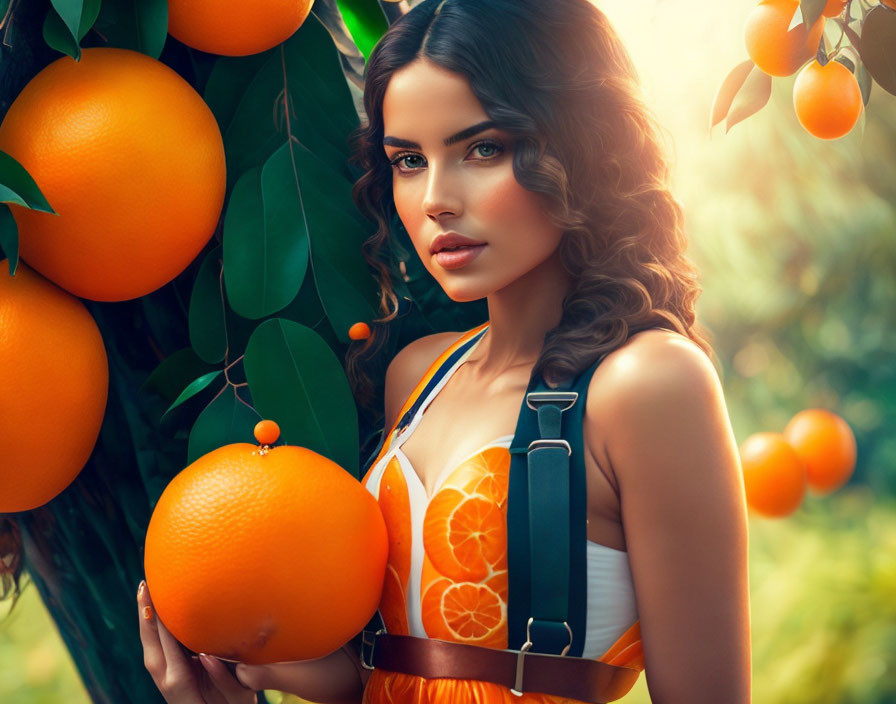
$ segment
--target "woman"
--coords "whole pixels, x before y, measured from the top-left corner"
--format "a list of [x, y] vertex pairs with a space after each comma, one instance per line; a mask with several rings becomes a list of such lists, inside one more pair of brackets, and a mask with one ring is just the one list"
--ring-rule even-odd
[[[363, 482], [378, 499], [390, 532], [389, 568], [380, 610], [388, 631], [507, 649], [506, 535], [500, 533], [506, 502], [508, 449], [527, 384], [537, 374], [554, 386], [600, 362], [588, 383], [583, 429], [587, 492], [588, 600], [584, 656], [604, 661], [633, 637], [639, 656], [627, 665], [644, 670], [652, 702], [749, 702], [750, 652], [746, 506], [735, 443], [710, 348], [695, 322], [694, 304], [700, 289], [686, 256], [682, 212], [667, 188], [668, 171], [655, 124], [640, 99], [632, 62], [603, 14], [585, 0], [425, 0], [392, 26], [373, 51], [366, 70], [364, 100], [368, 121], [355, 136], [356, 158], [365, 171], [354, 191], [357, 207], [380, 224], [363, 252], [381, 279], [383, 319], [362, 347], [349, 353], [348, 370], [360, 402], [370, 401], [372, 385], [360, 362], [381, 340], [399, 306], [390, 283], [390, 224], [400, 220], [426, 269], [455, 302], [487, 298], [489, 321], [469, 331], [427, 335], [399, 351], [386, 371], [384, 441]], [[506, 688], [482, 681], [436, 678], [358, 668], [355, 647], [348, 646], [320, 660], [236, 669], [237, 681], [216, 661], [208, 672], [224, 694], [217, 701], [243, 701], [256, 688], [282, 689], [316, 701], [386, 702], [571, 702], [539, 693], [513, 699]], [[458, 537], [448, 519], [488, 496], [476, 516], [493, 516], [486, 527]], [[164, 673], [158, 628], [143, 639]], [[437, 373], [441, 380], [423, 397], [423, 386]], [[464, 347], [463, 355], [448, 365], [449, 354]]]

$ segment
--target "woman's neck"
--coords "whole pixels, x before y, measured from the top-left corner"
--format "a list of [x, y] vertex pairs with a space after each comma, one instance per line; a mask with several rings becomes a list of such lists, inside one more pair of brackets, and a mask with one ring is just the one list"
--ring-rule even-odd
[[559, 247], [553, 255], [526, 274], [505, 287], [488, 296], [489, 327], [467, 364], [471, 367], [468, 371], [484, 380], [493, 379], [505, 372], [521, 366], [533, 367], [541, 353], [546, 333], [560, 322], [562, 315], [562, 301], [573, 282], [560, 262]]

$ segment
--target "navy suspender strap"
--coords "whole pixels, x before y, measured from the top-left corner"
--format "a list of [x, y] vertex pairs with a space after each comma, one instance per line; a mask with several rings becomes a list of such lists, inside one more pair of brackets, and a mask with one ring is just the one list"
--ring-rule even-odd
[[581, 657], [584, 649], [586, 610], [586, 489], [584, 457], [583, 420], [588, 384], [599, 362], [595, 363], [574, 380], [551, 390], [541, 378], [530, 378], [511, 448], [507, 522], [509, 587], [508, 602], [508, 646], [519, 651]]
[[411, 423], [418, 409], [425, 401], [435, 387], [460, 358], [481, 338], [487, 328], [485, 328], [463, 343], [438, 367], [429, 381], [410, 407], [402, 417], [396, 428], [396, 432], [400, 432], [405, 427]]

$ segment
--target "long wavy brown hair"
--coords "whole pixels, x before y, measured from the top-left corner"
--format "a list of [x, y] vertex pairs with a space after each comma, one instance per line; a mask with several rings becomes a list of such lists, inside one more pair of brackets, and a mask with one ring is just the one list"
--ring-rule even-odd
[[696, 269], [687, 257], [682, 208], [668, 188], [669, 171], [659, 125], [642, 100], [637, 74], [628, 53], [605, 15], [586, 0], [425, 0], [393, 24], [372, 51], [365, 72], [364, 103], [367, 121], [351, 134], [352, 161], [364, 171], [352, 189], [356, 206], [379, 226], [361, 250], [379, 280], [381, 317], [374, 320], [371, 337], [348, 348], [345, 367], [358, 402], [368, 407], [375, 388], [362, 363], [379, 348], [399, 307], [390, 277], [394, 269], [390, 247], [391, 223], [398, 223], [392, 192], [392, 172], [383, 147], [383, 100], [392, 73], [420, 57], [466, 77], [488, 116], [513, 137], [513, 167], [516, 180], [525, 188], [547, 196], [553, 221], [564, 230], [559, 254], [574, 283], [563, 301], [562, 320], [547, 335], [533, 372], [550, 381], [574, 377], [641, 330], [656, 326], [674, 330], [694, 341], [716, 365], [706, 330], [696, 323], [695, 303], [701, 291]]

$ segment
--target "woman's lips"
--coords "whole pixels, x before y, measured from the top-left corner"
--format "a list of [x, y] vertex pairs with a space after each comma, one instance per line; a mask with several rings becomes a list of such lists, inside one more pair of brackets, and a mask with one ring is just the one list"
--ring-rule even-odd
[[461, 247], [455, 250], [442, 250], [434, 255], [436, 261], [442, 268], [450, 270], [462, 268], [470, 263], [477, 257], [487, 244]]

